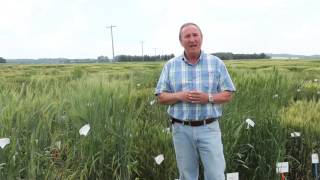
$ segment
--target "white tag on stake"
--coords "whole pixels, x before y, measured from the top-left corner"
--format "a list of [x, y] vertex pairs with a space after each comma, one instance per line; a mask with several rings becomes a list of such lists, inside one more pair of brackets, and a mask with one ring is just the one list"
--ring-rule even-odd
[[5, 146], [9, 144], [10, 144], [10, 139], [8, 138], [0, 138], [0, 145], [1, 149], [4, 149]]
[[150, 104], [151, 106], [155, 104], [156, 102], [156, 100], [152, 100], [151, 102], [150, 100]]
[[247, 120], [246, 118], [247, 128], [248, 129], [251, 127], [249, 126], [254, 127], [255, 125], [254, 121], [252, 121], [252, 120], [248, 118]]
[[81, 128], [79, 131], [79, 134], [82, 135], [87, 136], [88, 133], [90, 129], [90, 125], [88, 124], [87, 124], [82, 127]]
[[239, 173], [237, 172], [233, 172], [235, 173], [227, 173], [227, 177], [226, 175], [227, 180], [239, 180]]
[[154, 158], [157, 164], [160, 165], [164, 159], [164, 155], [162, 154], [158, 155], [158, 156]]
[[289, 166], [288, 162], [280, 162], [276, 164], [276, 172], [279, 173], [288, 173], [289, 171]]
[[292, 134], [291, 132], [291, 137], [300, 137], [301, 135], [301, 133], [299, 132], [293, 132]]
[[312, 164], [318, 164], [319, 162], [319, 158], [317, 153], [313, 153], [315, 154], [312, 154]]

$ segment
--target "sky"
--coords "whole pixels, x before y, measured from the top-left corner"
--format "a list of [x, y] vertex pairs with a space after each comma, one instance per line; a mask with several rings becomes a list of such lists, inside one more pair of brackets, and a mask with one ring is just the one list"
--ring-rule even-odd
[[178, 38], [179, 29], [182, 24], [188, 22], [193, 22], [199, 25], [203, 33], [203, 42], [202, 49], [208, 53], [222, 52], [245, 53], [285, 53], [307, 55], [320, 54], [320, 0], [0, 0], [0, 56], [6, 59], [69, 58], [96, 58], [100, 56], [107, 56], [112, 59], [112, 52], [111, 29], [106, 27], [113, 25], [114, 51], [115, 55], [138, 55], [181, 54], [183, 51]]

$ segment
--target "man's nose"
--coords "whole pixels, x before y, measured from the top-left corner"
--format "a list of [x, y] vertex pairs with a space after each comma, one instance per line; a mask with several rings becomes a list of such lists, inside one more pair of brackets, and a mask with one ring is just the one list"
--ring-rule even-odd
[[194, 42], [196, 38], [193, 36], [191, 36], [190, 39], [190, 41]]

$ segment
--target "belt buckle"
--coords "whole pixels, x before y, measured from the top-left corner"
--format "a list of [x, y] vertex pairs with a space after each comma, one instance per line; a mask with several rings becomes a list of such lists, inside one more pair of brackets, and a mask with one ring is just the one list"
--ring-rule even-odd
[[182, 125], [183, 124], [184, 125], [188, 125], [188, 121], [183, 121]]

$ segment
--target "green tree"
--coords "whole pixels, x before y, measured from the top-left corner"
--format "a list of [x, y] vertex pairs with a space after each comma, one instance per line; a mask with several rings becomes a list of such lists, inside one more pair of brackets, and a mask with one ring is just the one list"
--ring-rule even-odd
[[0, 63], [6, 63], [6, 60], [4, 58], [0, 57]]

